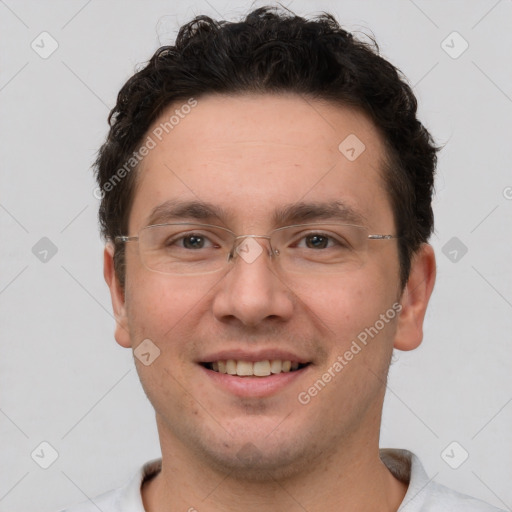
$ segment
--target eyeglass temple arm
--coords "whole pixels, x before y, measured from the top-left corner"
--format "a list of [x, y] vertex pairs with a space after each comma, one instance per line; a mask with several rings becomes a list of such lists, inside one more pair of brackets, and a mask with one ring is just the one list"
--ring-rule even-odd
[[115, 242], [123, 242], [138, 241], [139, 237], [137, 236], [116, 236], [114, 239]]
[[374, 234], [370, 234], [372, 235], [368, 235], [368, 237], [369, 239], [384, 240], [396, 238], [398, 238], [398, 236], [390, 235]]

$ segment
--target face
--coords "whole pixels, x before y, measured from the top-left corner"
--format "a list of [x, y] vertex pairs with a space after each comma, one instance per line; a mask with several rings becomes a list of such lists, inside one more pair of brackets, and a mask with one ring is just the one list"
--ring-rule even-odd
[[[264, 250], [252, 261], [237, 257], [218, 272], [202, 275], [166, 275], [148, 270], [142, 263], [137, 242], [126, 245], [126, 286], [123, 295], [112, 272], [111, 253], [106, 252], [106, 268], [118, 324], [115, 337], [121, 345], [135, 349], [146, 339], [161, 352], [148, 366], [134, 358], [142, 384], [155, 410], [162, 447], [196, 457], [222, 470], [250, 476], [262, 471], [292, 472], [326, 453], [333, 453], [377, 437], [389, 359], [401, 325], [398, 255], [396, 240], [369, 241], [364, 262], [341, 274], [289, 273]], [[382, 178], [384, 146], [375, 126], [358, 111], [295, 96], [242, 96], [206, 96], [161, 139], [142, 161], [129, 220], [129, 235], [135, 235], [148, 224], [168, 221], [216, 224], [227, 228], [237, 234], [265, 235], [284, 225], [308, 222], [343, 222], [337, 217], [318, 218], [306, 212], [337, 202], [371, 233], [394, 234], [393, 216]], [[282, 361], [273, 367], [287, 369], [288, 361], [301, 364], [297, 370], [262, 376], [227, 375], [214, 370], [226, 360], [238, 360], [238, 369], [261, 367], [265, 374], [266, 364], [251, 365], [259, 361]], [[152, 215], [158, 206], [202, 202], [207, 208], [188, 208], [177, 217]], [[366, 147], [357, 146], [340, 151], [339, 144], [354, 134]], [[179, 105], [173, 105], [149, 130], [148, 134], [168, 119]], [[275, 212], [295, 209], [295, 216], [276, 222]], [[267, 240], [251, 239], [266, 248]]]

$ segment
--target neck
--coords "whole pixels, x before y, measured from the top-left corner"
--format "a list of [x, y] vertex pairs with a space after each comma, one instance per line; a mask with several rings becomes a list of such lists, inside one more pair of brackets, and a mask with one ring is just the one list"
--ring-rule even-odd
[[407, 491], [407, 485], [395, 478], [379, 458], [378, 436], [369, 437], [367, 432], [358, 432], [361, 443], [356, 443], [354, 439], [348, 440], [340, 448], [318, 458], [318, 462], [305, 464], [303, 470], [284, 477], [277, 477], [273, 475], [255, 480], [241, 479], [235, 472], [224, 473], [206, 465], [204, 459], [191, 452], [170, 436], [162, 436], [162, 468], [160, 473], [142, 487], [142, 496], [146, 512], [198, 511], [203, 512], [261, 511], [276, 512], [286, 510], [290, 512], [317, 511], [357, 511], [378, 510], [384, 512], [396, 512]]

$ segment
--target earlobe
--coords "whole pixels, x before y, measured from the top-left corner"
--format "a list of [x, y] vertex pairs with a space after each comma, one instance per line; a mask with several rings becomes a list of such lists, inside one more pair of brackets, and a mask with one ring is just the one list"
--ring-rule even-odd
[[104, 249], [104, 279], [109, 287], [114, 315], [116, 321], [115, 334], [115, 338], [118, 344], [126, 348], [130, 348], [131, 346], [126, 312], [125, 295], [124, 291], [120, 284], [114, 268], [114, 246], [112, 242], [108, 242]]
[[396, 336], [395, 337], [394, 348], [401, 350], [413, 350], [419, 346], [423, 338], [423, 324], [426, 311], [431, 294], [434, 286], [436, 274], [436, 264], [434, 251], [431, 245], [424, 243], [415, 254], [412, 261], [410, 274], [400, 302], [402, 307], [398, 321]]

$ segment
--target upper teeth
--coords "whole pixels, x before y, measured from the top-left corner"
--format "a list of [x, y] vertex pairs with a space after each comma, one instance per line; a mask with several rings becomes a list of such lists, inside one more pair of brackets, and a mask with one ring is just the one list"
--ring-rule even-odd
[[254, 362], [239, 360], [231, 360], [221, 360], [212, 363], [212, 369], [215, 371], [226, 374], [242, 376], [267, 376], [298, 369], [299, 363], [288, 360], [284, 361], [278, 360], [265, 360]]

